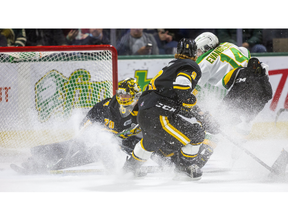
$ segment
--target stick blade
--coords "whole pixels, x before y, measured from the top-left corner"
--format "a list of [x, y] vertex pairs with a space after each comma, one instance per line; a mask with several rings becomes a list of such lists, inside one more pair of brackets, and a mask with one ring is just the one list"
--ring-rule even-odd
[[271, 168], [272, 168], [272, 173], [278, 175], [285, 175], [286, 167], [288, 163], [288, 153], [287, 151], [283, 149], [281, 152], [280, 156], [279, 156], [273, 164]]

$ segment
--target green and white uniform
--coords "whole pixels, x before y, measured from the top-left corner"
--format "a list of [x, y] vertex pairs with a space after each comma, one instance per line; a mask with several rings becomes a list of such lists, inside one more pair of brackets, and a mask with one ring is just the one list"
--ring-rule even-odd
[[222, 43], [214, 49], [210, 50], [198, 57], [197, 62], [202, 72], [202, 75], [197, 85], [196, 90], [200, 91], [201, 94], [199, 96], [202, 100], [203, 94], [202, 90], [208, 89], [210, 94], [213, 92], [217, 94], [217, 98], [222, 99], [226, 94], [226, 90], [222, 84], [222, 79], [227, 73], [233, 69], [240, 67], [246, 67], [251, 56], [249, 51], [243, 47], [239, 47], [231, 43], [225, 42], [227, 43]]

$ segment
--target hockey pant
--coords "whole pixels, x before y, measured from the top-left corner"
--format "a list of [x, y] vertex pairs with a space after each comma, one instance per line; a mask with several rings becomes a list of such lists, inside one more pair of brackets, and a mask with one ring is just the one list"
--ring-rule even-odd
[[205, 137], [205, 132], [201, 125], [197, 123], [192, 124], [184, 119], [180, 116], [176, 115], [165, 116], [159, 115], [159, 108], [155, 107], [138, 111], [138, 122], [142, 130], [143, 138], [139, 143], [137, 143], [132, 154], [136, 159], [145, 161], [151, 156], [153, 152], [158, 151], [163, 146], [168, 143], [174, 147], [179, 149], [178, 153], [179, 155], [179, 162], [188, 166], [193, 163], [193, 161], [197, 156], [199, 149], [200, 145], [203, 141]]

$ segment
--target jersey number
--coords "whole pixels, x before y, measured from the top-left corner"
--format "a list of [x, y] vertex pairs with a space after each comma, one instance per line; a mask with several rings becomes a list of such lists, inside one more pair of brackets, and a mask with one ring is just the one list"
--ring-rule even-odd
[[108, 119], [103, 120], [105, 121], [105, 126], [111, 129], [115, 128], [114, 127], [114, 122]]
[[159, 71], [157, 75], [152, 79], [151, 80], [149, 84], [149, 86], [148, 90], [156, 90], [155, 81], [163, 72], [163, 70]]
[[242, 66], [240, 65], [242, 64], [237, 64], [237, 62], [239, 63], [243, 63], [244, 61], [248, 61], [248, 58], [244, 56], [243, 55], [240, 51], [235, 48], [230, 48], [230, 49], [233, 54], [235, 58], [235, 60], [234, 60], [230, 57], [222, 53], [221, 53], [220, 57], [220, 61], [224, 62], [225, 61], [231, 65], [234, 69]]

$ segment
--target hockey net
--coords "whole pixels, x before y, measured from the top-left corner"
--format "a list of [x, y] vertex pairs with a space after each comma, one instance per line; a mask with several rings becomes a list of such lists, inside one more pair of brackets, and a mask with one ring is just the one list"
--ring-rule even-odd
[[3, 150], [8, 149], [13, 150], [64, 141], [73, 137], [79, 128], [79, 123], [92, 106], [107, 97], [112, 97], [116, 90], [118, 81], [117, 68], [117, 53], [115, 47], [109, 45], [87, 46], [15, 47], [0, 47], [0, 106], [1, 112], [0, 117], [1, 121], [0, 126], [0, 152], [8, 152]]

